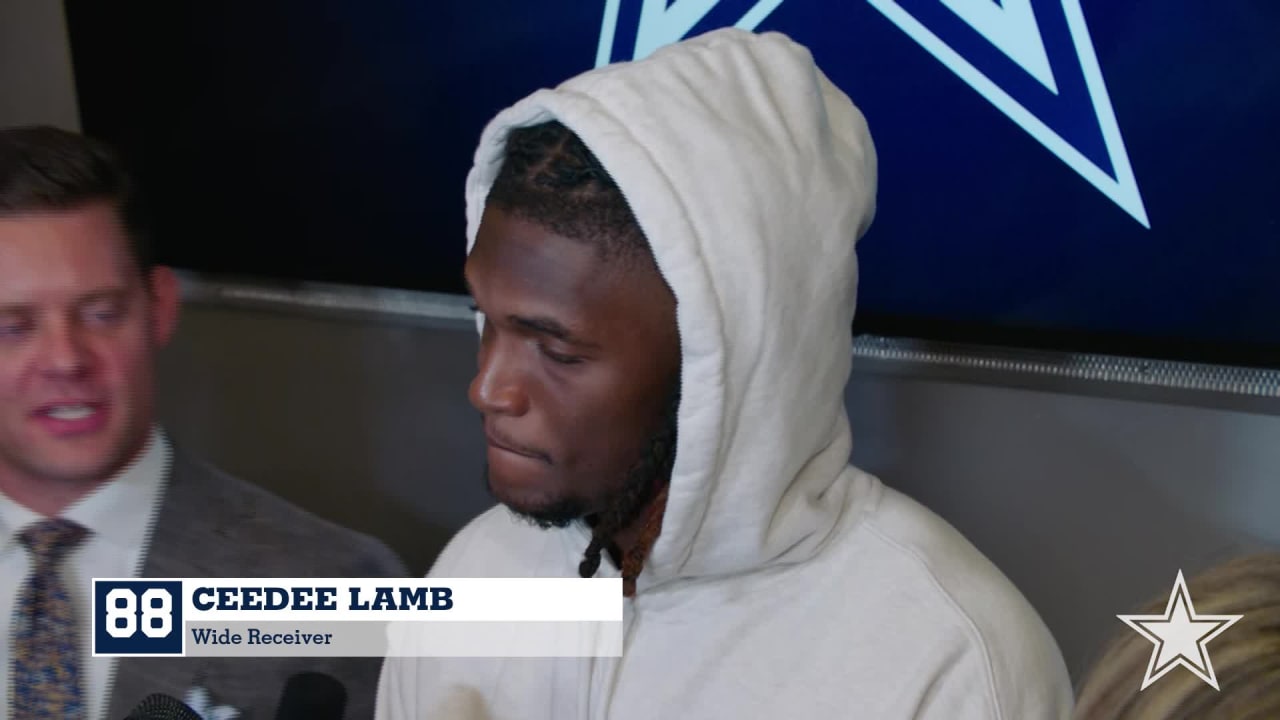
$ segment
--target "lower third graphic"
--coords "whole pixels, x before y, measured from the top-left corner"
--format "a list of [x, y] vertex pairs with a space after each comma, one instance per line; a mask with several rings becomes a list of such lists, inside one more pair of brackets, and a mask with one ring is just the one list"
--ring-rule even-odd
[[458, 656], [619, 657], [622, 651], [623, 599], [620, 578], [540, 578], [215, 578], [93, 579], [92, 656], [97, 657], [317, 657]]

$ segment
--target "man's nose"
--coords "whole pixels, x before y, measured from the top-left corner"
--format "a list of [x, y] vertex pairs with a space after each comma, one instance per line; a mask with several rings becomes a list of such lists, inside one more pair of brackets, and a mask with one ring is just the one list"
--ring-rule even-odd
[[508, 354], [501, 352], [499, 348], [485, 347], [479, 352], [477, 372], [469, 387], [468, 397], [474, 407], [483, 414], [493, 414], [515, 416], [524, 414], [528, 409], [528, 396], [523, 386], [521, 370], [518, 363]]
[[41, 334], [41, 369], [47, 374], [59, 377], [79, 378], [83, 376], [91, 366], [91, 353], [87, 341], [73, 324], [65, 323], [46, 327]]

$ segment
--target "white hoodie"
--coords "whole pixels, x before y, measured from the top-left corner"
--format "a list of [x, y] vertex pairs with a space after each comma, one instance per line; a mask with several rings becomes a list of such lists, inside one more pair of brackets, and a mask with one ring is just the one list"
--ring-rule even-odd
[[[662, 531], [626, 605], [624, 657], [597, 659], [388, 659], [380, 689], [377, 719], [458, 718], [464, 720], [628, 720], [642, 718], [828, 718], [975, 720], [1036, 720], [1069, 717], [1072, 687], [1055, 640], [1018, 590], [959, 533], [931, 512], [849, 464], [851, 436], [843, 399], [851, 364], [850, 337], [857, 282], [855, 247], [874, 215], [877, 159], [863, 114], [817, 69], [809, 52], [782, 35], [723, 29], [659, 50], [642, 61], [602, 67], [530, 96], [500, 113], [484, 130], [466, 188], [469, 247], [474, 241], [489, 188], [501, 164], [505, 131], [556, 118], [583, 138], [623, 190], [677, 299], [683, 365], [678, 447]], [[429, 577], [574, 576], [590, 536], [584, 527], [543, 531], [496, 507], [467, 525], [443, 551]], [[619, 576], [606, 557], [598, 575]]]

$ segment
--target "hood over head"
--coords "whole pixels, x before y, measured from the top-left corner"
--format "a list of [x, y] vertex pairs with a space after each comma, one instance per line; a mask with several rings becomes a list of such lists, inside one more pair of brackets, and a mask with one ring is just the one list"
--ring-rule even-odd
[[468, 252], [474, 244], [489, 190], [502, 164], [506, 134], [512, 128], [558, 119], [583, 140], [620, 187], [651, 246], [660, 271], [676, 296], [682, 357], [678, 444], [662, 531], [638, 581], [638, 591], [675, 579], [739, 573], [770, 564], [800, 562], [819, 549], [845, 511], [851, 438], [843, 396], [851, 365], [851, 330], [857, 286], [856, 241], [866, 233], [875, 211], [877, 157], [863, 114], [816, 66], [809, 51], [783, 35], [726, 28], [661, 48], [645, 59], [596, 68], [552, 88], [538, 90], [500, 113], [484, 129], [466, 185]]

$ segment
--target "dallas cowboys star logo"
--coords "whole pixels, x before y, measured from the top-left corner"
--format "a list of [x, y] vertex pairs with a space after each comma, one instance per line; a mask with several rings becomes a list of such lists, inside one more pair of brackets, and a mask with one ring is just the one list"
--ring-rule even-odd
[[[866, 0], [869, 4], [1089, 183], [1149, 230], [1151, 225], [1120, 130], [1080, 0]], [[735, 27], [755, 31], [785, 0], [607, 0], [597, 48], [596, 66], [627, 59], [641, 59], [663, 45], [679, 41], [700, 26], [713, 11], [738, 17]], [[1018, 69], [1011, 74], [1001, 61], [976, 52], [976, 48], [989, 47]], [[830, 3], [832, 12], [848, 12], [849, 3]], [[1025, 87], [1017, 82], [1024, 74], [1035, 84]], [[628, 44], [630, 28], [634, 28], [634, 44]]]
[[1140, 691], [1144, 690], [1179, 665], [1185, 668], [1218, 691], [1219, 687], [1206, 645], [1241, 619], [1243, 615], [1200, 615], [1196, 613], [1181, 570], [1179, 570], [1165, 613], [1161, 615], [1118, 615], [1117, 617], [1155, 645]]

